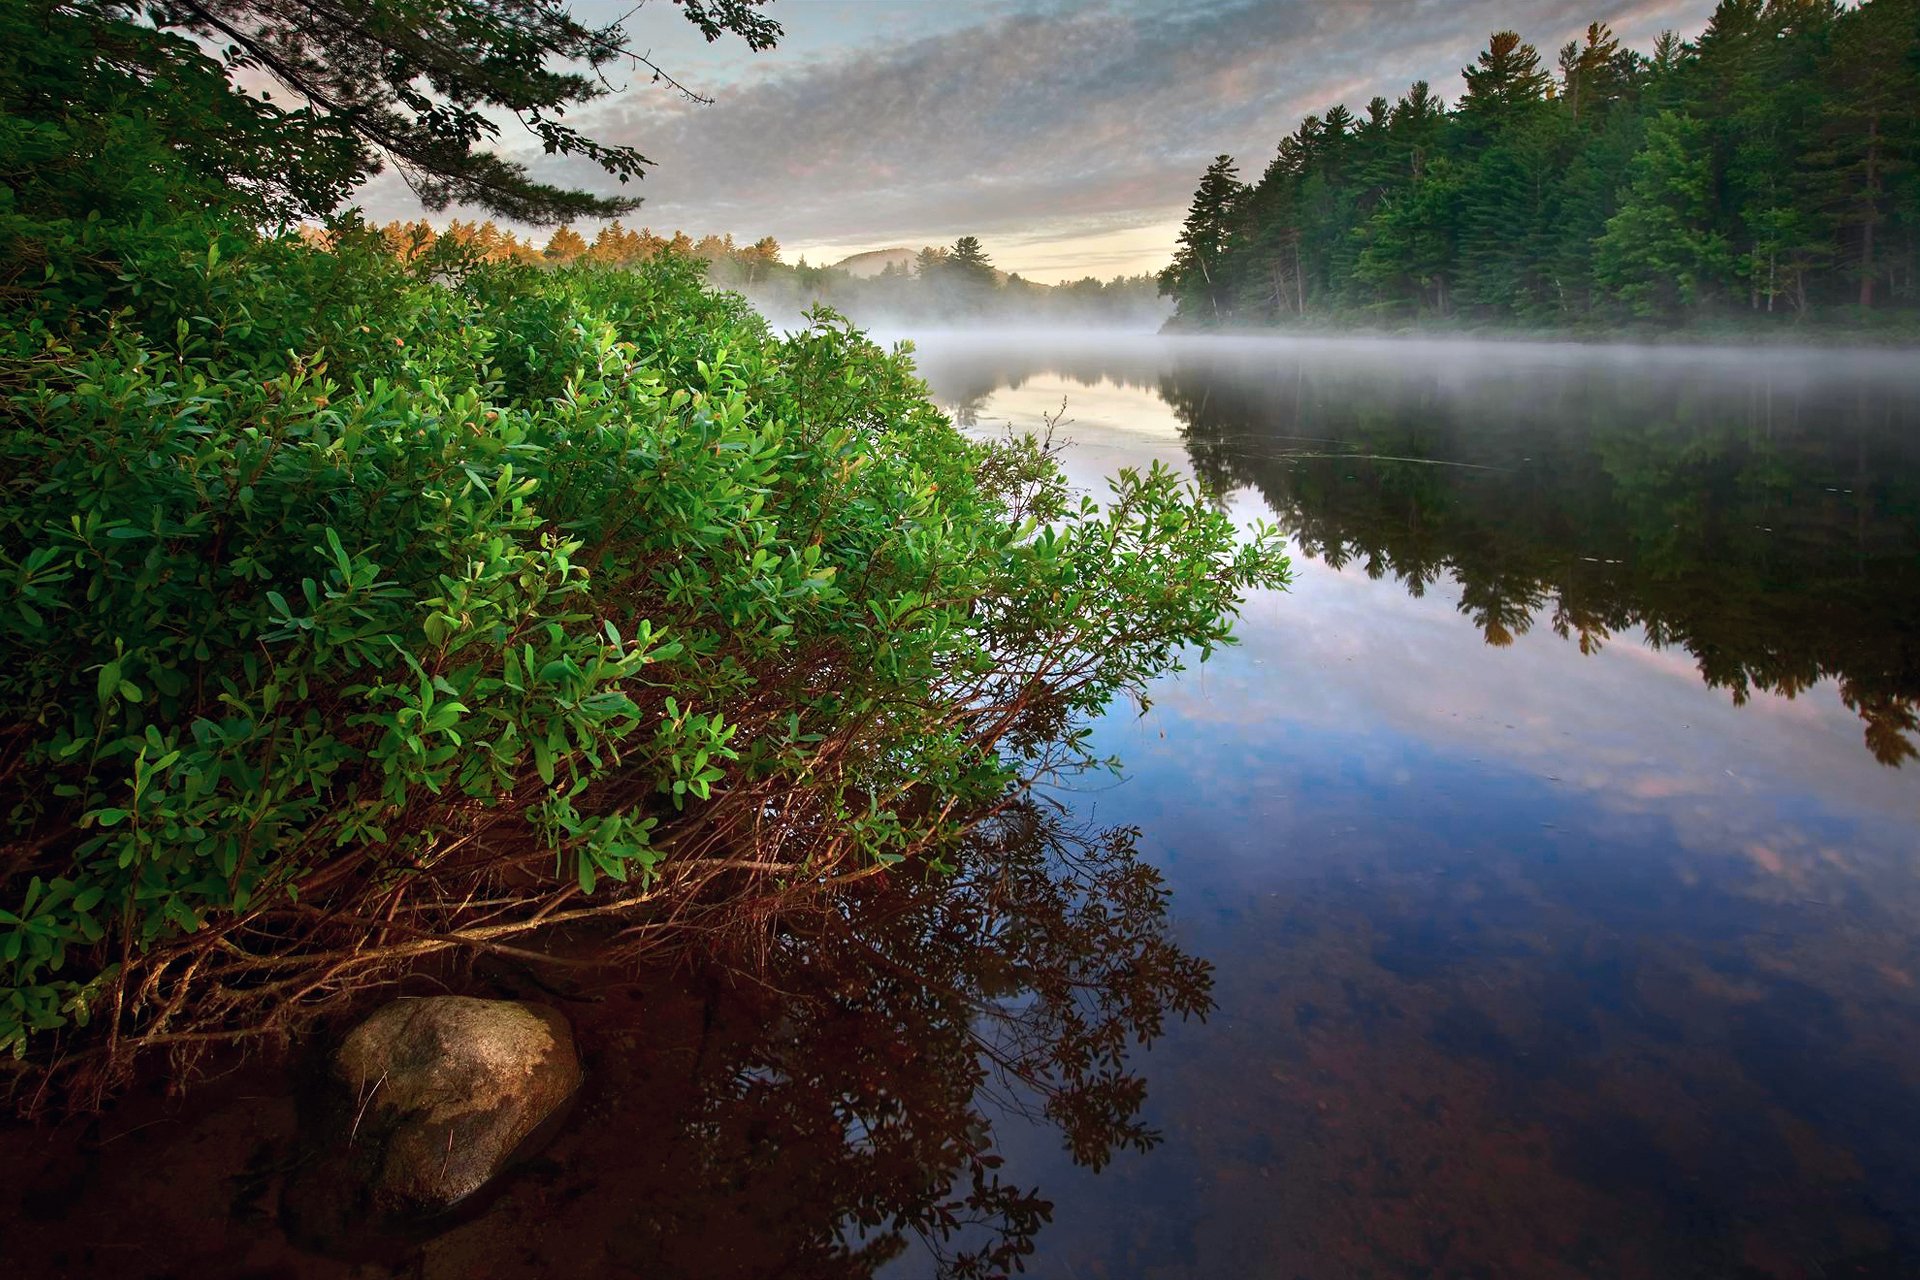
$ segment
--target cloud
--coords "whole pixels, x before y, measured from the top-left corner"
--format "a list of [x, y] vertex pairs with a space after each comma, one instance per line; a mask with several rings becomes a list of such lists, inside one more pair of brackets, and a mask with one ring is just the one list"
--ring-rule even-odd
[[[764, 55], [704, 108], [656, 92], [630, 91], [580, 115], [589, 131], [637, 146], [657, 164], [641, 188], [650, 225], [774, 235], [788, 245], [843, 250], [981, 235], [1003, 266], [1057, 279], [1082, 265], [1060, 245], [1100, 234], [1111, 241], [1090, 269], [1146, 269], [1164, 259], [1196, 178], [1213, 154], [1231, 151], [1253, 175], [1300, 116], [1343, 100], [1358, 109], [1375, 93], [1392, 96], [1420, 77], [1451, 98], [1458, 88], [1458, 71], [1494, 28], [1515, 25], [1547, 51], [1600, 13], [1589, 0], [1365, 0], [1336, 4], [1250, 0], [1051, 2], [982, 6], [972, 24], [956, 27], [947, 6], [796, 3], [781, 5], [793, 52]], [[1609, 18], [1626, 37], [1648, 39], [1660, 26], [1698, 26], [1711, 0], [1649, 0]], [[542, 163], [543, 174], [604, 187], [599, 174], [576, 165]], [[1156, 231], [1114, 254], [1111, 237], [1145, 227]], [[367, 200], [376, 216], [396, 194], [390, 183]], [[941, 9], [940, 18], [913, 19], [915, 10]]]

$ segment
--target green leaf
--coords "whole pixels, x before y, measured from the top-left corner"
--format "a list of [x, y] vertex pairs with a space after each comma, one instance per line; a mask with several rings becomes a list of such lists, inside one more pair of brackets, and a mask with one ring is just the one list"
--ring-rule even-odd
[[121, 667], [118, 659], [108, 662], [101, 667], [97, 681], [97, 701], [104, 707], [115, 694], [121, 681]]

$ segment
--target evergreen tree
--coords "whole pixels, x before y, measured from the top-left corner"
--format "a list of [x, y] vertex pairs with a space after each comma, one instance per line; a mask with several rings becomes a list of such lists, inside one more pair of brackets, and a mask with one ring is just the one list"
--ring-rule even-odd
[[560, 262], [570, 262], [584, 255], [589, 250], [586, 241], [568, 225], [562, 225], [551, 236], [543, 252], [548, 259]]
[[1222, 303], [1228, 292], [1228, 281], [1216, 275], [1229, 241], [1235, 217], [1247, 191], [1239, 180], [1236, 163], [1230, 155], [1221, 154], [1209, 165], [1190, 205], [1174, 262], [1161, 274], [1162, 291], [1181, 300], [1183, 308], [1197, 301], [1217, 323], [1222, 317]]
[[1557, 89], [1534, 48], [1513, 31], [1497, 32], [1463, 75], [1466, 92], [1452, 111], [1422, 82], [1390, 106], [1375, 98], [1358, 118], [1342, 103], [1299, 121], [1252, 188], [1241, 187], [1228, 156], [1216, 161], [1193, 199], [1176, 259], [1160, 277], [1183, 325], [1338, 318], [1355, 313], [1466, 315], [1476, 319], [1562, 324], [1634, 315], [1677, 321], [1716, 308], [1795, 320], [1828, 306], [1916, 307], [1920, 289], [1920, 0], [1721, 0], [1697, 43], [1665, 31], [1644, 55], [1627, 49], [1603, 22], [1559, 50]]
[[1234, 216], [1241, 233], [1218, 269], [1229, 282], [1235, 310], [1263, 320], [1305, 313], [1306, 288], [1299, 219], [1299, 183], [1307, 162], [1297, 135], [1283, 139], [1259, 182], [1243, 194]]
[[1561, 62], [1562, 74], [1561, 97], [1576, 125], [1584, 120], [1592, 127], [1604, 121], [1607, 109], [1618, 96], [1631, 75], [1631, 55], [1625, 53], [1610, 28], [1605, 23], [1593, 23], [1587, 28], [1583, 44], [1570, 43], [1562, 52]]
[[947, 256], [945, 267], [949, 277], [965, 287], [980, 288], [992, 288], [995, 282], [995, 271], [979, 240], [969, 234], [958, 239]]
[[[595, 28], [576, 19], [562, 0], [359, 0], [346, 4], [290, 4], [282, 0], [10, 0], [23, 7], [39, 39], [59, 39], [56, 30], [76, 20], [95, 32], [97, 58], [131, 72], [149, 103], [163, 103], [183, 79], [218, 83], [221, 91], [202, 95], [210, 111], [172, 113], [169, 128], [174, 146], [198, 152], [222, 182], [239, 190], [258, 185], [268, 208], [298, 217], [330, 214], [359, 182], [392, 164], [430, 209], [470, 203], [519, 221], [539, 223], [622, 212], [640, 203], [535, 181], [524, 166], [484, 147], [499, 134], [500, 117], [517, 118], [547, 153], [584, 158], [623, 182], [642, 176], [649, 162], [633, 146], [598, 141], [563, 121], [568, 111], [608, 93], [607, 68], [632, 62], [664, 75], [631, 47], [619, 23]], [[774, 46], [782, 31], [760, 11], [766, 0], [678, 0], [679, 12], [711, 42], [731, 32], [757, 51]], [[271, 80], [295, 106], [287, 108], [242, 89], [229, 77], [242, 74]], [[233, 147], [231, 135], [243, 131], [248, 145]]]
[[1620, 211], [1611, 218], [1596, 248], [1596, 274], [1638, 314], [1649, 316], [1671, 315], [1704, 302], [1727, 279], [1732, 257], [1724, 237], [1712, 229], [1713, 191], [1711, 167], [1702, 143], [1704, 128], [1688, 116], [1666, 111], [1649, 126], [1645, 145], [1633, 161], [1631, 186]]
[[1467, 88], [1458, 108], [1463, 125], [1483, 137], [1510, 127], [1546, 101], [1553, 80], [1541, 67], [1537, 49], [1511, 30], [1493, 33], [1488, 48], [1479, 54], [1474, 65], [1462, 69]]
[[924, 280], [931, 280], [940, 276], [943, 271], [949, 251], [943, 248], [928, 246], [919, 251], [914, 260], [913, 275]]
[[1879, 281], [1892, 275], [1899, 255], [1882, 232], [1891, 215], [1897, 183], [1912, 169], [1916, 122], [1920, 116], [1920, 8], [1916, 0], [1879, 0], [1839, 16], [1821, 80], [1832, 87], [1822, 103], [1818, 121], [1819, 145], [1810, 153], [1805, 195], [1816, 217], [1824, 221], [1855, 285], [1857, 304], [1864, 309], [1875, 306]]
[[1356, 276], [1388, 301], [1411, 298], [1418, 309], [1448, 316], [1452, 307], [1452, 282], [1456, 259], [1454, 236], [1460, 185], [1449, 162], [1441, 158], [1429, 164], [1419, 180], [1388, 201], [1358, 233], [1362, 247], [1355, 266]]
[[1592, 314], [1605, 296], [1594, 277], [1594, 247], [1606, 231], [1608, 221], [1618, 212], [1622, 182], [1645, 139], [1645, 121], [1636, 109], [1611, 109], [1586, 117], [1603, 116], [1599, 131], [1586, 134], [1584, 123], [1559, 184], [1554, 216], [1544, 250], [1549, 258], [1545, 274], [1564, 318], [1572, 319]]

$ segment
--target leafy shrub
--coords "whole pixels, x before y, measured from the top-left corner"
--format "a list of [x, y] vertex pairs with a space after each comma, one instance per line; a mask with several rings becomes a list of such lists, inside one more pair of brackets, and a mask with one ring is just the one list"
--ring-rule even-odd
[[967, 440], [931, 405], [910, 366], [824, 313], [802, 334], [778, 338], [737, 298], [702, 291], [697, 265], [667, 259], [642, 272], [484, 267], [434, 255], [404, 266], [350, 233], [327, 249], [206, 228], [189, 250], [177, 224], [117, 259], [113, 312], [12, 308], [0, 331], [0, 384], [8, 405], [0, 478], [0, 776], [10, 836], [0, 869], [0, 1047], [19, 1057], [47, 1033], [105, 1014], [104, 1055], [279, 1026], [330, 993], [438, 949], [504, 947], [528, 929], [604, 914], [658, 921], [756, 885], [805, 896], [917, 856], [934, 862], [1035, 768], [1085, 764], [1083, 719], [1198, 650], [1223, 642], [1238, 593], [1286, 577], [1267, 534], [1241, 543], [1226, 518], [1165, 471], [1119, 475], [1105, 501], [1072, 500], [1041, 445]]

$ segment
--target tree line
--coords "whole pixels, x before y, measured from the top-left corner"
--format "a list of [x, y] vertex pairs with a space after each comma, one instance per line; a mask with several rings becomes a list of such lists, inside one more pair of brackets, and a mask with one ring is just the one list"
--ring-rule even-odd
[[[440, 229], [423, 219], [390, 221], [374, 230], [392, 253], [405, 262], [453, 249], [460, 256], [488, 262], [564, 265], [580, 263], [632, 269], [668, 255], [704, 263], [708, 283], [746, 295], [768, 313], [787, 317], [820, 303], [861, 321], [982, 322], [1069, 322], [1081, 324], [1158, 324], [1168, 311], [1152, 275], [1090, 277], [1050, 286], [997, 270], [977, 236], [961, 236], [952, 247], [926, 246], [910, 262], [890, 263], [876, 275], [861, 277], [839, 265], [810, 265], [803, 257], [789, 264], [776, 237], [737, 242], [731, 233], [694, 236], [678, 229], [666, 235], [645, 227], [634, 231], [615, 218], [589, 238], [565, 223], [540, 241], [494, 223], [453, 219]], [[330, 233], [309, 232], [313, 238], [325, 242]]]
[[481, 261], [566, 264], [582, 262], [631, 267], [667, 254], [713, 263], [736, 262], [748, 276], [780, 263], [781, 247], [775, 238], [767, 235], [752, 243], [737, 243], [731, 234], [707, 234], [697, 238], [680, 229], [664, 235], [646, 227], [630, 230], [617, 218], [603, 226], [590, 241], [567, 223], [554, 230], [543, 243], [531, 235], [525, 238], [489, 219], [478, 223], [453, 218], [441, 229], [423, 219], [390, 221], [376, 229], [389, 250], [403, 261], [416, 260], [441, 248], [454, 246]]
[[1091, 276], [1051, 286], [997, 269], [977, 237], [966, 234], [949, 247], [931, 246], [920, 249], [910, 262], [890, 263], [875, 275], [860, 277], [837, 267], [808, 267], [803, 259], [792, 271], [771, 271], [759, 284], [730, 282], [724, 269], [713, 276], [715, 282], [739, 288], [773, 310], [796, 310], [821, 302], [863, 323], [909, 322], [943, 324], [1056, 324], [1157, 326], [1168, 312], [1153, 275], [1118, 275], [1105, 281]]
[[1409, 319], [1560, 325], [1625, 321], [1684, 323], [1739, 315], [1785, 324], [1822, 316], [1873, 324], [1911, 320], [1920, 301], [1920, 0], [1724, 0], [1695, 41], [1664, 32], [1645, 53], [1626, 48], [1603, 22], [1561, 48], [1551, 67], [1517, 32], [1497, 32], [1464, 73], [1465, 93], [1450, 107], [1422, 81], [1393, 103], [1376, 96], [1358, 116], [1342, 104], [1304, 119], [1250, 184], [1230, 154], [1210, 163], [1193, 197], [1173, 261], [1159, 276], [1182, 327]]

